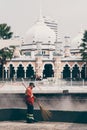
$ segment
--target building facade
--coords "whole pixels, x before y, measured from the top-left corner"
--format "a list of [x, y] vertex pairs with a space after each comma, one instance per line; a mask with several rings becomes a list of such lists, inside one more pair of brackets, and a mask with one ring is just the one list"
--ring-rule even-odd
[[[56, 32], [56, 34], [54, 30], [47, 25], [48, 24], [45, 20], [44, 22], [44, 18], [40, 16], [39, 20], [30, 28], [26, 34], [26, 36], [23, 41], [23, 39], [19, 39], [14, 41], [14, 39], [9, 41], [8, 39], [7, 43], [8, 41], [8, 47], [11, 45], [15, 45], [16, 47], [13, 57], [11, 60], [7, 59], [7, 61], [5, 65], [4, 66], [4, 78], [7, 79], [14, 79], [14, 78], [18, 79], [25, 78], [25, 79], [46, 78], [52, 77], [57, 78], [67, 79], [67, 80], [72, 78], [73, 79], [85, 79], [85, 69], [86, 63], [84, 62], [82, 62], [78, 46], [79, 46], [78, 41], [77, 39], [73, 41], [73, 44], [69, 39], [69, 37], [66, 37], [66, 40], [62, 51], [60, 51], [61, 45], [62, 47], [62, 42], [57, 41], [57, 24], [55, 28]], [[2, 64], [0, 64], [0, 79], [2, 79], [2, 72], [3, 74], [2, 68]], [[0, 41], [4, 48], [5, 45], [6, 46], [4, 39], [3, 41]], [[81, 39], [83, 35], [83, 32], [80, 38]], [[75, 44], [75, 46], [72, 45]]]

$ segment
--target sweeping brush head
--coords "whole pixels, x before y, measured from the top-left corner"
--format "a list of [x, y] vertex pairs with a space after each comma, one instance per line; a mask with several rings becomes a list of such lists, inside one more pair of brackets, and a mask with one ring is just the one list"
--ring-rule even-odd
[[40, 103], [39, 105], [40, 109], [43, 120], [45, 120], [45, 121], [50, 119], [52, 117], [52, 113], [48, 110], [46, 110]]

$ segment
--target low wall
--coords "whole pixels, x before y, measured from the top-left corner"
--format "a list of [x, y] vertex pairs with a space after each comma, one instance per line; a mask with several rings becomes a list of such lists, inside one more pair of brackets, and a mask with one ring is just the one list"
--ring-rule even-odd
[[[76, 93], [72, 94], [68, 93], [54, 93], [46, 94], [38, 93], [40, 94], [35, 94], [35, 95], [38, 99], [41, 104], [42, 104], [52, 112], [52, 116], [49, 121], [67, 122], [74, 122], [83, 123], [87, 123], [87, 94], [79, 93], [81, 94]], [[0, 94], [0, 121], [17, 120], [26, 120], [26, 105], [24, 99], [24, 94], [18, 94], [6, 93], [2, 93], [4, 94]], [[38, 105], [35, 102], [35, 108], [34, 115], [37, 120], [42, 121], [43, 121]]]
[[[87, 111], [79, 111], [81, 112], [75, 111], [63, 111], [55, 110], [57, 111], [51, 110], [52, 114], [52, 117], [47, 121], [54, 122], [67, 122], [82, 123], [87, 123]], [[26, 120], [26, 109], [22, 109], [17, 108], [13, 109], [0, 109], [0, 121], [15, 121], [22, 120]], [[37, 119], [39, 121], [43, 121], [43, 119], [41, 115], [40, 110], [35, 110], [34, 113], [35, 119]]]

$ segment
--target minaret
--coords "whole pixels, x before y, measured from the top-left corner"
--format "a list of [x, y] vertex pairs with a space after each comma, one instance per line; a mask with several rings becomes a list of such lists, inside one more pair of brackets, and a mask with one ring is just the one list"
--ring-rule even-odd
[[39, 22], [45, 23], [44, 22], [44, 21], [42, 13], [42, 0], [40, 0], [40, 7], [39, 18]]
[[62, 43], [61, 41], [56, 39], [55, 44], [55, 53], [60, 55], [61, 54], [60, 50]]
[[70, 57], [71, 53], [70, 55], [70, 37], [69, 36], [65, 36], [65, 40], [64, 53], [65, 58], [66, 57]]
[[36, 76], [41, 76], [42, 78], [42, 51], [41, 53], [42, 47], [42, 42], [38, 40], [36, 43], [37, 49], [37, 53], [35, 57], [36, 57], [35, 60], [36, 60], [35, 67], [36, 72]]
[[37, 50], [37, 54], [41, 55], [42, 53], [41, 54], [42, 50], [42, 42], [38, 40], [36, 43]]
[[61, 42], [59, 41], [58, 43], [57, 39], [55, 43], [55, 47], [54, 60], [54, 76], [56, 80], [60, 79], [61, 77], [61, 57], [60, 50]]
[[[37, 53], [35, 56], [36, 63], [35, 64], [36, 76], [41, 76], [42, 78], [42, 41], [40, 41], [39, 39], [36, 41]], [[42, 14], [42, 6], [41, 8], [42, 4], [41, 5], [42, 1], [40, 0], [40, 11], [38, 23], [41, 24], [45, 23], [44, 22], [44, 20]]]

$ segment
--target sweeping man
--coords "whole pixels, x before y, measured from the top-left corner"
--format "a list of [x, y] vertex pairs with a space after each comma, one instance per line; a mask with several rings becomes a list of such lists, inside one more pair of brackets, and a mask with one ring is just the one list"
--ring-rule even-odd
[[35, 121], [33, 113], [34, 109], [34, 103], [35, 97], [34, 97], [32, 89], [35, 87], [34, 82], [33, 84], [32, 81], [26, 89], [25, 95], [25, 99], [27, 107], [27, 118], [26, 116], [27, 123], [31, 123], [36, 122], [36, 119]]

